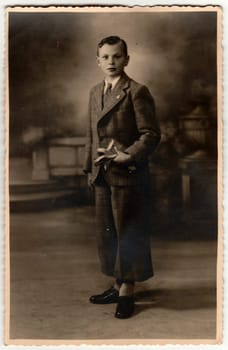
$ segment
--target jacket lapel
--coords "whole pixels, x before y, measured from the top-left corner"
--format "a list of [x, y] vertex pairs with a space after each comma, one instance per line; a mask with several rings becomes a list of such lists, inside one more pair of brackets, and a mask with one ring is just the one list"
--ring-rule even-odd
[[98, 121], [99, 121], [104, 117], [126, 96], [126, 92], [125, 90], [129, 85], [129, 79], [128, 77], [125, 73], [120, 79], [111, 94], [108, 102], [102, 111], [102, 97], [104, 85], [102, 83], [98, 86], [96, 94], [96, 101], [98, 108]]
[[94, 94], [94, 99], [96, 104], [95, 108], [96, 108], [97, 115], [100, 115], [102, 111], [102, 98], [104, 87], [104, 82], [101, 82], [98, 86], [97, 84]]

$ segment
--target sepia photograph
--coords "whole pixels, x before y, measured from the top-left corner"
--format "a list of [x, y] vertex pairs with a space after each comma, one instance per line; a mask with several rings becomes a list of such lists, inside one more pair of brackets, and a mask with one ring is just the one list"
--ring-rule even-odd
[[222, 340], [222, 259], [223, 253], [222, 208], [222, 11], [219, 6], [104, 7], [100, 6], [74, 7], [6, 7], [6, 161], [5, 304], [5, 343], [18, 345], [105, 344], [219, 344]]

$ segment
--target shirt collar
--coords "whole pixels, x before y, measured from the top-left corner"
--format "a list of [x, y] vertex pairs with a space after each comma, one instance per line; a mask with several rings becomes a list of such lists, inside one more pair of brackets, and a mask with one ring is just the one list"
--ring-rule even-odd
[[[122, 76], [120, 76], [116, 77], [114, 80], [113, 78], [111, 85], [112, 83], [112, 91], [114, 89], [121, 77]], [[109, 83], [109, 82], [106, 81], [108, 80], [103, 81], [105, 82], [104, 88], [104, 92], [105, 92]]]

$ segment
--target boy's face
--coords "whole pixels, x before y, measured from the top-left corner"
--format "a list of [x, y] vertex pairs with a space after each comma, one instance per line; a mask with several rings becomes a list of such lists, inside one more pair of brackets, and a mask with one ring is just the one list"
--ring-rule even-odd
[[129, 56], [125, 56], [121, 42], [116, 44], [110, 45], [109, 44], [105, 44], [100, 48], [99, 49], [99, 56], [97, 57], [97, 61], [98, 65], [101, 69], [107, 78], [108, 77], [113, 78], [119, 76], [124, 71], [124, 67], [128, 64], [129, 60]]

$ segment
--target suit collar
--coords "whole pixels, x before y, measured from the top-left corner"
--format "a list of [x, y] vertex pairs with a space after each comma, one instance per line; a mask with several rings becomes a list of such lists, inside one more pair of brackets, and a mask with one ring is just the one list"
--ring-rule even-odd
[[113, 90], [114, 91], [117, 93], [126, 88], [129, 86], [129, 81], [130, 79], [124, 72], [121, 77], [118, 81]]
[[95, 98], [97, 106], [98, 112], [98, 120], [100, 120], [111, 110], [124, 98], [126, 94], [125, 89], [128, 88], [130, 79], [124, 72], [122, 76], [119, 80], [114, 88], [110, 97], [109, 102], [102, 111], [102, 96], [104, 88], [104, 82], [103, 82], [98, 85], [97, 86], [95, 90]]

